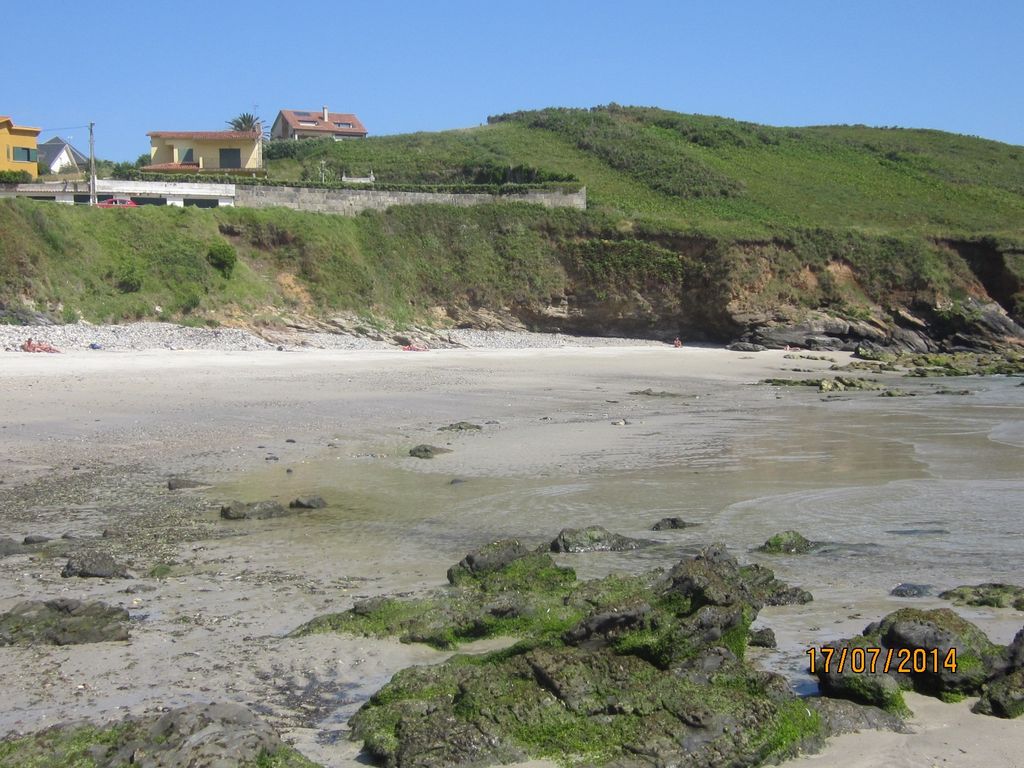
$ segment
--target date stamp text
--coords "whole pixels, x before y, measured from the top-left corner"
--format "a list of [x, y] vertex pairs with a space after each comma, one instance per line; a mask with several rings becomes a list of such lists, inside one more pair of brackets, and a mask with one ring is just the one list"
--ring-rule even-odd
[[947, 651], [936, 649], [923, 649], [868, 647], [846, 647], [836, 648], [823, 646], [809, 648], [806, 652], [809, 657], [809, 670], [812, 675], [820, 672], [825, 674], [850, 672], [857, 674], [893, 673], [910, 674], [957, 672], [957, 650], [954, 646]]

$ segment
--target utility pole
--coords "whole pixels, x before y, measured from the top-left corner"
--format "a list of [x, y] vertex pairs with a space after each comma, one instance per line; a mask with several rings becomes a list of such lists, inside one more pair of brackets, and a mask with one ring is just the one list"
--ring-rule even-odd
[[97, 183], [95, 158], [94, 139], [94, 122], [89, 122], [90, 148], [90, 206], [97, 206], [97, 193], [96, 189]]

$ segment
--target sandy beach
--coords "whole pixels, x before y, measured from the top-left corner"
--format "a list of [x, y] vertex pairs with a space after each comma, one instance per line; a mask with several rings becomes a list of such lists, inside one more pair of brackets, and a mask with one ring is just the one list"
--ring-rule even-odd
[[[806, 646], [849, 636], [907, 602], [887, 595], [899, 580], [927, 580], [938, 588], [988, 581], [1019, 581], [1024, 532], [1010, 509], [1024, 498], [1019, 474], [1024, 446], [1024, 390], [1007, 380], [956, 382], [974, 391], [972, 398], [942, 398], [935, 381], [882, 378], [916, 396], [879, 399], [877, 391], [825, 396], [807, 388], [759, 386], [761, 378], [822, 376], [849, 354], [736, 353], [717, 348], [616, 345], [405, 351], [399, 349], [75, 350], [55, 356], [0, 352], [0, 537], [47, 536], [61, 546], [0, 558], [0, 612], [26, 599], [85, 596], [128, 608], [133, 618], [129, 643], [0, 648], [0, 675], [5, 681], [0, 733], [24, 733], [79, 717], [100, 721], [193, 701], [233, 700], [255, 709], [311, 759], [336, 768], [359, 765], [359, 745], [347, 740], [346, 719], [400, 667], [442, 661], [446, 654], [421, 646], [335, 635], [287, 638], [285, 634], [320, 613], [347, 609], [358, 597], [418, 591], [442, 584], [446, 568], [472, 548], [504, 535], [543, 543], [565, 526], [599, 523], [624, 534], [654, 536], [661, 543], [647, 552], [576, 556], [571, 562], [582, 578], [667, 564], [711, 541], [724, 541], [742, 561], [769, 562], [750, 550], [778, 530], [794, 527], [838, 544], [828, 559], [777, 558], [769, 563], [783, 579], [813, 591], [815, 603], [764, 610], [757, 624], [774, 627], [781, 647], [756, 658], [806, 691], [809, 681], [800, 658]], [[1024, 723], [974, 715], [969, 701], [953, 705], [912, 695], [911, 732], [840, 736], [822, 753], [790, 764], [825, 766], [1014, 766], [1024, 751]], [[295, 517], [263, 521], [222, 521], [216, 510], [227, 500], [289, 499], [321, 493], [330, 506]], [[80, 546], [102, 548], [126, 564], [133, 579], [62, 579], [65, 550]], [[1024, 623], [1024, 614], [1010, 609], [957, 609], [997, 642], [1007, 643]], [[971, 499], [998, 510], [992, 529], [964, 546], [956, 520]], [[653, 521], [677, 513], [698, 524], [682, 533], [650, 534]], [[420, 442], [452, 450], [428, 462], [407, 455]], [[170, 492], [169, 477], [196, 478], [203, 487]], [[887, 506], [888, 498], [929, 507], [914, 516]], [[463, 419], [483, 427], [478, 433], [437, 431]], [[915, 607], [949, 607], [945, 601], [926, 596]]]

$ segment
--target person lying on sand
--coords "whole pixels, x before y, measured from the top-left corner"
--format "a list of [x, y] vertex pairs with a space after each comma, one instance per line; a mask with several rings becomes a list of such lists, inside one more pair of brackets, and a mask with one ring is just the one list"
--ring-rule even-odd
[[27, 352], [52, 353], [58, 353], [61, 351], [46, 342], [36, 342], [30, 337], [21, 346], [21, 350]]

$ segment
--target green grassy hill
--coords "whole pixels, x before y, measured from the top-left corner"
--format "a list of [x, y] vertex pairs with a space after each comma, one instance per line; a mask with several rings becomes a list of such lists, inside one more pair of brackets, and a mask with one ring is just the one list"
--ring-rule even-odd
[[446, 183], [472, 180], [480, 168], [526, 166], [553, 177], [578, 179], [587, 186], [593, 208], [616, 216], [737, 237], [759, 237], [806, 227], [853, 228], [871, 233], [909, 231], [927, 234], [1024, 234], [1024, 148], [935, 131], [844, 126], [813, 128], [774, 128], [720, 118], [679, 114], [656, 109], [607, 107], [590, 110], [553, 109], [494, 117], [486, 126], [466, 130], [369, 138], [363, 141], [294, 143], [269, 152], [295, 155], [269, 161], [271, 176], [296, 180], [319, 177], [320, 162], [334, 175], [363, 175], [372, 170], [381, 183]]
[[[547, 110], [498, 116], [479, 128], [341, 142], [274, 142], [266, 150], [271, 178], [297, 180], [373, 174], [385, 185], [570, 181], [588, 186], [589, 211], [547, 210], [517, 203], [470, 208], [410, 207], [346, 218], [279, 210], [206, 210], [147, 208], [131, 211], [97, 211], [26, 201], [0, 201], [0, 301], [10, 306], [28, 300], [61, 318], [99, 320], [152, 317], [252, 325], [280, 323], [285, 316], [324, 317], [345, 309], [372, 323], [471, 322], [478, 308], [510, 316], [539, 329], [727, 340], [773, 324], [796, 325], [825, 315], [855, 326], [837, 335], [897, 338], [899, 327], [956, 344], [1001, 342], [1019, 334], [1006, 319], [993, 316], [993, 300], [1020, 322], [1024, 317], [1024, 148], [932, 131], [853, 127], [776, 128], [652, 109], [608, 107], [591, 110]], [[236, 248], [239, 263], [227, 278], [209, 262], [209, 247], [224, 240]]]

